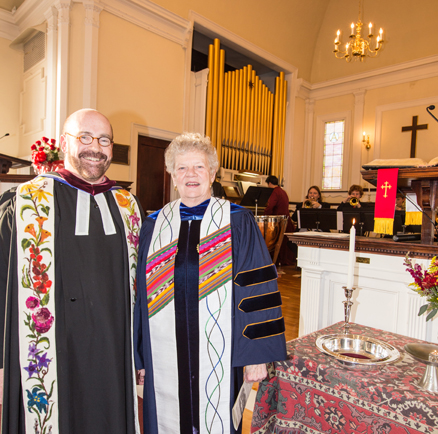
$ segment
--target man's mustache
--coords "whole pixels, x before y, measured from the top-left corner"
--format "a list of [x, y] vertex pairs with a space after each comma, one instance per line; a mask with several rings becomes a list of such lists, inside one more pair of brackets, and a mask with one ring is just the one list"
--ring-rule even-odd
[[79, 155], [80, 158], [87, 157], [95, 158], [101, 160], [105, 161], [108, 159], [107, 155], [104, 154], [100, 152], [86, 151], [82, 152]]

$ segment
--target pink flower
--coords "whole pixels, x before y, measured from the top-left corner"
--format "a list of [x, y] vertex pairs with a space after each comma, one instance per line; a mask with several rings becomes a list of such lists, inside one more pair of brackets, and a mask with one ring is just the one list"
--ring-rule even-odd
[[54, 320], [54, 318], [50, 312], [47, 308], [40, 308], [40, 309], [33, 314], [32, 313], [32, 318], [35, 324], [35, 328], [37, 332], [41, 333], [45, 333], [50, 330]]
[[129, 218], [134, 226], [138, 226], [140, 219], [135, 212], [134, 214], [129, 216]]
[[27, 308], [33, 310], [39, 307], [40, 305], [39, 299], [35, 297], [31, 296], [32, 297], [28, 297], [27, 301], [26, 299], [26, 304]]

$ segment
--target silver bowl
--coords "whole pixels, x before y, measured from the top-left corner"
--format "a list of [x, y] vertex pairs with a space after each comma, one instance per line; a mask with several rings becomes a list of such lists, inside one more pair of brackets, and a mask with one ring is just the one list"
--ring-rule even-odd
[[351, 368], [366, 369], [376, 369], [387, 364], [397, 361], [400, 357], [400, 352], [394, 347], [384, 342], [370, 337], [351, 334], [333, 334], [331, 335], [324, 335], [317, 338], [316, 343], [318, 350], [334, 358], [338, 362], [343, 365]]

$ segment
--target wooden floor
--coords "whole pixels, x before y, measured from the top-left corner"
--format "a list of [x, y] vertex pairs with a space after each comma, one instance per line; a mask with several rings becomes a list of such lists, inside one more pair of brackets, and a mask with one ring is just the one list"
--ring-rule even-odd
[[[285, 335], [287, 341], [298, 337], [299, 315], [301, 281], [301, 277], [294, 277], [294, 275], [301, 274], [296, 270], [295, 266], [278, 267], [279, 276], [278, 281], [278, 286], [280, 290], [282, 298], [282, 310], [285, 321], [285, 325], [286, 331]], [[250, 429], [252, 416], [252, 412], [246, 409], [245, 409], [243, 417], [243, 424], [242, 433], [246, 434], [250, 433]], [[257, 391], [257, 384], [253, 386]]]

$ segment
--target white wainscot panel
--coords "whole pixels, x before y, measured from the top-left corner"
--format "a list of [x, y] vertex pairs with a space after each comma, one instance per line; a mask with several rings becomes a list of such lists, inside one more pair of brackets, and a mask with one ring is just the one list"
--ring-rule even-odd
[[[354, 291], [352, 299], [353, 303], [350, 321], [380, 329], [431, 342], [438, 342], [438, 317], [426, 323], [426, 316], [417, 317], [420, 306], [426, 303], [426, 299], [421, 297], [407, 286], [412, 280], [404, 265], [404, 257], [369, 254], [358, 252], [355, 257], [366, 258], [370, 263], [355, 263], [354, 274], [354, 286], [358, 289]], [[299, 336], [307, 334], [340, 321], [344, 321], [344, 306], [342, 301], [346, 299], [343, 288], [347, 280], [348, 251], [299, 246], [298, 255], [298, 265], [302, 268]], [[430, 262], [426, 260], [415, 260], [426, 268]]]
[[[398, 315], [399, 291], [388, 286], [388, 289], [381, 289], [367, 285], [356, 289], [353, 293], [352, 299], [353, 303], [351, 310], [350, 321], [356, 323], [393, 332], [397, 332]], [[346, 299], [343, 288], [344, 284], [338, 281], [329, 281], [329, 298], [331, 306], [327, 315], [327, 326], [339, 321], [344, 321], [344, 306], [342, 302]]]

